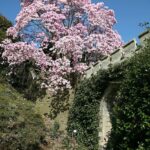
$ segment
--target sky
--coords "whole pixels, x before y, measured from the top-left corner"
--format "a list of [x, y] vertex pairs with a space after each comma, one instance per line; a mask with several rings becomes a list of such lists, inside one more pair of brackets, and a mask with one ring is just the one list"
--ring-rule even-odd
[[[103, 0], [104, 4], [115, 11], [116, 19], [117, 19], [117, 23], [114, 28], [117, 30], [122, 37], [123, 41], [126, 43], [134, 38], [139, 37], [137, 36], [145, 30], [141, 27], [139, 27], [139, 23], [148, 22], [150, 22], [150, 0]], [[0, 0], [0, 13], [5, 16], [14, 23], [15, 22], [15, 18], [18, 13], [20, 9], [19, 0]], [[103, 2], [99, 0], [93, 0], [91, 1], [95, 3], [98, 2]]]

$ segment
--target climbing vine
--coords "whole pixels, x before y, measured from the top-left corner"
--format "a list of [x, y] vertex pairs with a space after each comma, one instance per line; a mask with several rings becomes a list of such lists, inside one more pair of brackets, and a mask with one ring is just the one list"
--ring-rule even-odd
[[73, 135], [73, 130], [77, 130], [77, 135], [76, 133], [75, 137], [79, 144], [85, 145], [86, 146], [88, 150], [94, 150], [98, 149], [98, 144], [99, 136], [98, 138], [99, 124], [99, 110], [101, 97], [103, 96], [105, 90], [110, 82], [117, 79], [122, 80], [122, 79], [124, 75], [124, 69], [127, 64], [128, 63], [124, 63], [108, 70], [103, 70], [99, 71], [97, 75], [92, 77], [92, 78], [81, 81], [76, 90], [75, 96], [74, 103], [70, 111], [69, 119], [68, 124], [68, 131], [71, 136]]
[[119, 150], [146, 150], [150, 149], [150, 115], [149, 117], [150, 111], [150, 75], [150, 41], [148, 41], [148, 43], [142, 50], [142, 52], [136, 55], [131, 59], [130, 64], [126, 69], [125, 74], [125, 78], [122, 83], [119, 90], [117, 99], [112, 114], [112, 131], [110, 140], [108, 144], [108, 150], [112, 149]]
[[[150, 80], [149, 76], [150, 72], [150, 44], [141, 50], [144, 52], [135, 55], [134, 57], [121, 64], [107, 70], [103, 70], [99, 71], [97, 75], [93, 76], [92, 78], [81, 81], [76, 90], [75, 96], [74, 103], [70, 111], [69, 119], [68, 124], [68, 133], [72, 136], [74, 135], [79, 144], [82, 144], [86, 146], [88, 150], [97, 150], [99, 137], [98, 138], [99, 124], [99, 115], [100, 101], [103, 95], [106, 88], [107, 88], [111, 81], [120, 81], [120, 87], [116, 95], [113, 95], [114, 99], [110, 102], [111, 104], [111, 118], [113, 126], [112, 131], [111, 137], [108, 146], [108, 150], [112, 149], [119, 150], [124, 150], [128, 149], [131, 150], [143, 148], [145, 150], [149, 149], [148, 144], [150, 142], [148, 137], [150, 137], [149, 127], [150, 119], [148, 116], [150, 113], [148, 108], [150, 107], [149, 99], [150, 95]], [[76, 136], [73, 134], [73, 130], [77, 130]]]

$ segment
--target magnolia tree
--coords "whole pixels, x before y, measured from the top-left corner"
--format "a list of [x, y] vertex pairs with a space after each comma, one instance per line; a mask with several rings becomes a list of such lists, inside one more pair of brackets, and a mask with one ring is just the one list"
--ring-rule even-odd
[[24, 62], [30, 60], [34, 61], [36, 66], [40, 69], [42, 79], [43, 79], [42, 87], [48, 88], [51, 91], [55, 92], [59, 90], [63, 90], [65, 88], [71, 88], [70, 80], [72, 74], [82, 74], [89, 64], [95, 61], [98, 56], [106, 55], [110, 53], [115, 49], [122, 45], [121, 36], [112, 28], [116, 22], [115, 16], [113, 10], [109, 9], [103, 5], [105, 3], [99, 3], [95, 4], [88, 0], [22, 0], [21, 3], [22, 8], [20, 12], [16, 18], [16, 24], [7, 30], [8, 39], [5, 40], [1, 46], [5, 49], [4, 50], [3, 57], [7, 59], [11, 67], [15, 66]]

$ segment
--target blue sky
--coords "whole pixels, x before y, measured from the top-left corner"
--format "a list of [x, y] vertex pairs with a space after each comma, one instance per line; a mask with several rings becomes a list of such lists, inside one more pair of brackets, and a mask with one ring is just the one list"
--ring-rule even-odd
[[[139, 23], [147, 21], [150, 22], [150, 0], [103, 0], [103, 1], [107, 6], [115, 11], [116, 17], [118, 22], [116, 26], [115, 27], [121, 35], [123, 40], [126, 42], [127, 42], [136, 37], [142, 32], [143, 32], [143, 28], [139, 27]], [[19, 0], [0, 0], [0, 13], [7, 17], [9, 19], [13, 22], [14, 22], [16, 16], [20, 9], [19, 2]], [[102, 2], [99, 0], [93, 0], [93, 2]]]

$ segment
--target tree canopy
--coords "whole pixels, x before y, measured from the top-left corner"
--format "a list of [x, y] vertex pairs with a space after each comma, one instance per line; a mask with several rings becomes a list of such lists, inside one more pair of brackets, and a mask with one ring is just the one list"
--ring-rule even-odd
[[0, 43], [5, 37], [6, 39], [6, 32], [7, 28], [11, 27], [12, 25], [13, 24], [4, 17], [5, 16], [0, 15]]
[[67, 89], [71, 88], [70, 80], [73, 74], [82, 74], [87, 67], [92, 63], [98, 60], [102, 55], [106, 55], [110, 53], [114, 50], [122, 45], [122, 41], [120, 35], [112, 28], [116, 22], [114, 11], [105, 6], [104, 3], [99, 3], [95, 4], [88, 0], [21, 0], [22, 9], [16, 18], [16, 24], [12, 27], [8, 29], [7, 34], [9, 38], [4, 41], [2, 45], [1, 45], [4, 49], [3, 57], [7, 58], [8, 61], [12, 67], [16, 65], [26, 61], [30, 61], [34, 62], [39, 69], [41, 73], [41, 77], [43, 81], [42, 87], [47, 88], [53, 92], [67, 88]]

